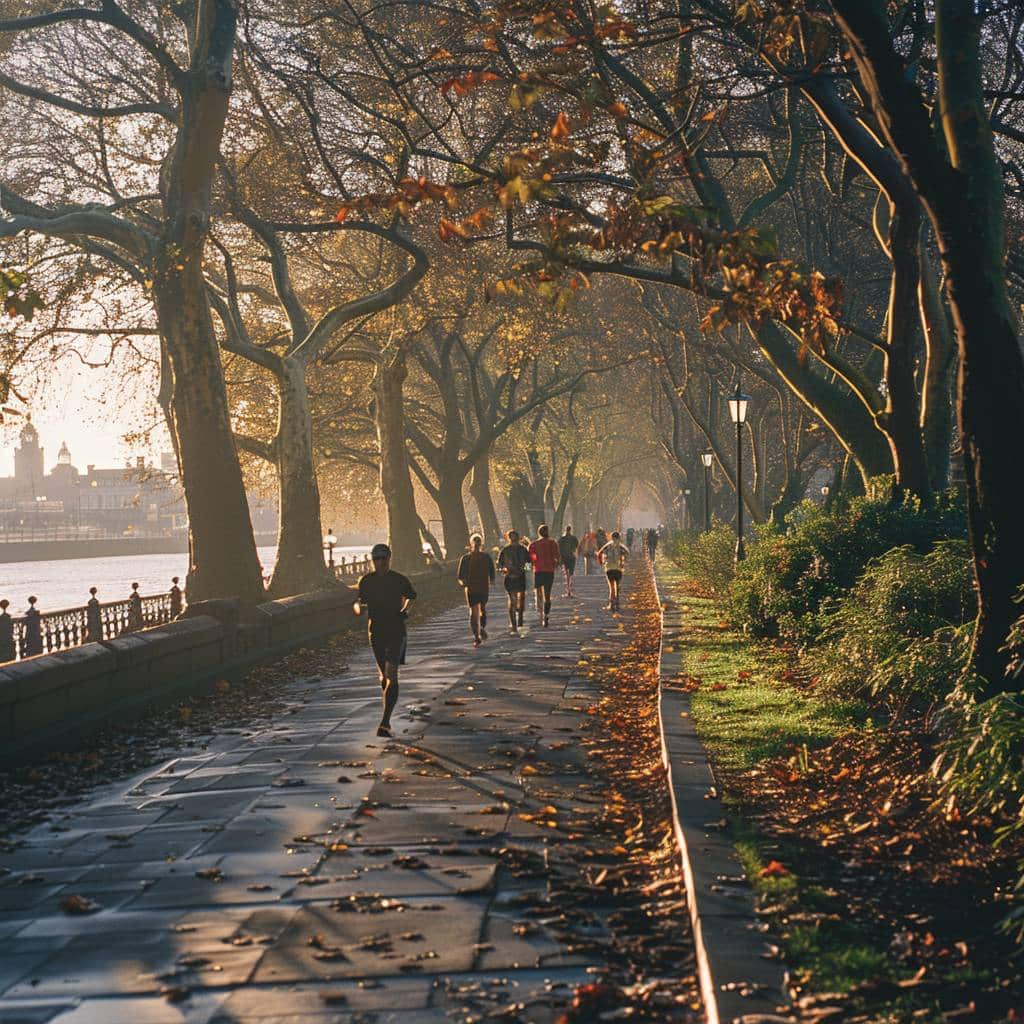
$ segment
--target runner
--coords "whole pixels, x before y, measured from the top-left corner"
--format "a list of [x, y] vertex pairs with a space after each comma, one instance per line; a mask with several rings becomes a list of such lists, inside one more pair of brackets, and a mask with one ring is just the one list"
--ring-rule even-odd
[[595, 549], [599, 552], [608, 542], [608, 537], [604, 529], [599, 526], [595, 532]]
[[587, 530], [581, 540], [580, 551], [584, 559], [585, 567], [585, 575], [591, 575], [592, 563], [595, 557], [597, 548], [595, 534], [592, 527], [588, 525]]
[[364, 609], [368, 614], [368, 631], [370, 644], [379, 670], [382, 692], [383, 712], [377, 735], [381, 737], [392, 737], [391, 718], [399, 696], [399, 665], [404, 664], [407, 644], [406, 622], [409, 605], [417, 596], [409, 578], [390, 569], [391, 549], [385, 544], [379, 543], [372, 548], [373, 571], [360, 578], [358, 585], [358, 598], [352, 607], [355, 616], [362, 616]]
[[575, 569], [577, 550], [579, 546], [579, 539], [574, 536], [571, 525], [565, 527], [565, 532], [558, 542], [565, 583], [565, 589], [564, 596], [568, 598], [574, 597], [573, 584], [573, 577]]
[[530, 562], [528, 550], [521, 544], [518, 532], [511, 528], [506, 534], [509, 544], [499, 552], [498, 567], [505, 577], [504, 584], [508, 599], [508, 607], [510, 623], [510, 633], [517, 634], [517, 625], [522, 628], [525, 602], [526, 584], [526, 570]]
[[555, 569], [559, 565], [561, 558], [558, 542], [550, 538], [547, 525], [541, 525], [538, 529], [539, 537], [529, 545], [529, 553], [533, 566], [536, 603], [537, 610], [542, 619], [543, 626], [548, 627], [551, 602], [551, 593]]
[[648, 556], [653, 564], [655, 560], [659, 537], [656, 529], [652, 528], [648, 530]]
[[628, 558], [628, 550], [620, 541], [620, 534], [616, 531], [611, 534], [611, 540], [599, 551], [599, 556], [605, 567], [609, 591], [609, 611], [619, 611], [619, 588], [626, 562]]
[[626, 530], [626, 545], [628, 549], [632, 552], [635, 533], [634, 529], [635, 528], [631, 527]]
[[481, 534], [475, 534], [470, 538], [471, 551], [461, 557], [457, 572], [457, 576], [466, 593], [467, 602], [470, 612], [470, 625], [474, 638], [474, 646], [478, 646], [487, 639], [486, 624], [486, 606], [489, 594], [489, 587], [496, 577], [494, 563], [490, 555], [482, 549], [483, 541]]

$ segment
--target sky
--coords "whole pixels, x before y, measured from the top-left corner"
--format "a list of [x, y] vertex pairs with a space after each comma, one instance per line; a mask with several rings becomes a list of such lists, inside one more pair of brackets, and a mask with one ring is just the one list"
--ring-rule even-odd
[[[48, 369], [45, 388], [39, 380], [29, 380], [20, 388], [28, 400], [27, 404], [10, 401], [10, 407], [30, 412], [45, 453], [45, 468], [48, 473], [56, 463], [58, 451], [63, 441], [67, 442], [75, 466], [83, 471], [88, 464], [104, 467], [119, 466], [141, 454], [159, 464], [159, 452], [169, 450], [169, 441], [152, 387], [146, 387], [136, 374], [129, 374], [119, 365], [97, 369], [83, 366], [75, 357], [66, 357]], [[23, 417], [5, 416], [0, 428], [0, 477], [12, 476], [14, 471], [14, 451], [24, 421]], [[126, 444], [125, 434], [154, 426], [149, 441], [137, 438]]]

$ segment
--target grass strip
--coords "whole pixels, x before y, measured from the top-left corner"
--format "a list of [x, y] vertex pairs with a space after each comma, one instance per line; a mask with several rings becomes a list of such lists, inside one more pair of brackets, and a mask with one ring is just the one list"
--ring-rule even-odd
[[785, 653], [771, 644], [754, 640], [729, 626], [714, 599], [693, 595], [683, 572], [666, 561], [657, 567], [663, 600], [673, 600], [682, 612], [682, 627], [672, 643], [682, 656], [683, 673], [676, 683], [691, 692], [691, 712], [697, 732], [710, 755], [728, 812], [730, 836], [759, 901], [760, 911], [781, 943], [780, 955], [789, 968], [800, 1018], [818, 1019], [816, 1015], [834, 1005], [841, 1015], [827, 1018], [845, 1021], [944, 1021], [949, 1019], [927, 992], [915, 990], [912, 977], [893, 946], [893, 933], [850, 912], [850, 900], [832, 872], [823, 870], [816, 836], [771, 836], [758, 826], [757, 785], [751, 783], [762, 771], [787, 772], [794, 778], [814, 772], [814, 751], [846, 735], [875, 728], [865, 706], [855, 701], [822, 700], [799, 682], [791, 670]]

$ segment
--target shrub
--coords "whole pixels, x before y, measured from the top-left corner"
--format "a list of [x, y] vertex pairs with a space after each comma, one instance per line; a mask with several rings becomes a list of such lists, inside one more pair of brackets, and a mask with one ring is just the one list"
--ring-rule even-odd
[[668, 554], [677, 562], [693, 583], [710, 596], [720, 597], [727, 594], [735, 573], [735, 533], [728, 525], [717, 523], [710, 532], [682, 531], [675, 532], [669, 541]]
[[731, 607], [737, 623], [756, 635], [769, 636], [781, 635], [802, 642], [813, 640], [819, 628], [817, 612], [827, 598], [837, 599], [852, 587], [870, 560], [899, 545], [910, 545], [916, 552], [925, 553], [940, 539], [965, 537], [966, 527], [962, 505], [952, 497], [944, 497], [926, 507], [910, 497], [899, 503], [877, 497], [857, 497], [848, 503], [827, 508], [806, 501], [793, 512], [785, 531], [774, 525], [759, 526], [747, 557], [738, 570], [732, 590]]
[[924, 556], [908, 545], [895, 548], [872, 560], [853, 588], [839, 599], [826, 599], [819, 614], [817, 642], [804, 654], [803, 667], [818, 678], [821, 689], [846, 697], [874, 697], [902, 703], [928, 703], [946, 696], [957, 682], [967, 658], [974, 607], [973, 584], [967, 543], [959, 541], [940, 541]]

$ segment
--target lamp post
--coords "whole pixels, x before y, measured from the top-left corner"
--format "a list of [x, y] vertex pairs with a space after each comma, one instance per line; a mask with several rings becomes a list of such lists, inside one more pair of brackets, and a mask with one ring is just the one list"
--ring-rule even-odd
[[328, 553], [328, 567], [333, 570], [334, 566], [333, 550], [339, 539], [333, 534], [333, 528], [329, 528], [327, 534], [324, 538], [324, 547]]
[[714, 454], [710, 449], [701, 453], [701, 459], [704, 469], [704, 531], [709, 532], [711, 528], [710, 482], [710, 473], [713, 462]]
[[691, 488], [685, 488], [683, 495], [683, 526], [684, 530], [688, 530], [690, 527], [690, 504]]
[[828, 508], [829, 501], [830, 488], [828, 484], [821, 486], [820, 491], [823, 498], [823, 507]]
[[736, 482], [737, 504], [737, 540], [735, 556], [736, 562], [742, 561], [745, 557], [745, 551], [743, 533], [742, 459], [742, 430], [746, 417], [750, 398], [743, 393], [738, 382], [735, 392], [728, 400], [729, 411], [732, 419], [736, 426]]

